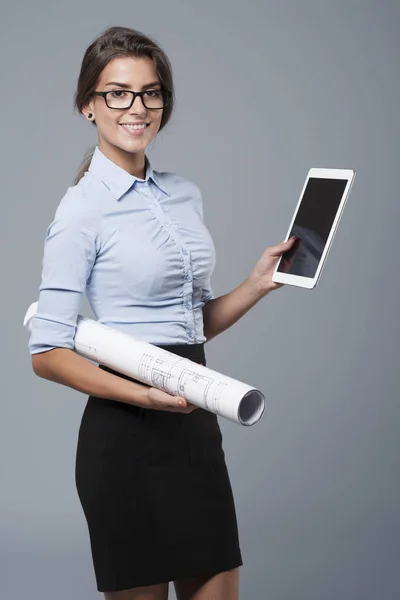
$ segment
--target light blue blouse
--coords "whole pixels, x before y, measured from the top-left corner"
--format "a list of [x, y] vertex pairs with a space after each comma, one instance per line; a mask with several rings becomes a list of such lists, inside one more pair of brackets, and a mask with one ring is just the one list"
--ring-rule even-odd
[[146, 158], [146, 180], [136, 178], [107, 158], [96, 146], [89, 169], [77, 185], [68, 188], [56, 211], [54, 219], [47, 229], [45, 241], [37, 313], [33, 320], [29, 348], [31, 354], [47, 351], [57, 347], [73, 349], [77, 318], [85, 292], [95, 317], [100, 322], [145, 341], [155, 344], [191, 344], [204, 342], [202, 307], [214, 296], [209, 281], [215, 265], [215, 249], [212, 238], [204, 223], [202, 199], [199, 187], [174, 173], [154, 171]]

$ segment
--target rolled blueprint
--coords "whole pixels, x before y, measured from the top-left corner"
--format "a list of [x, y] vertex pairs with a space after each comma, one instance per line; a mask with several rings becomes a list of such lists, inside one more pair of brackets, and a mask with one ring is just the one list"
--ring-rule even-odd
[[[265, 409], [265, 398], [261, 391], [251, 386], [219, 373], [207, 367], [143, 341], [96, 321], [79, 315], [77, 319], [77, 327], [74, 339], [74, 351], [81, 356], [108, 367], [148, 385], [164, 391], [172, 395], [180, 395], [192, 404], [235, 422], [248, 426], [252, 425], [260, 419]], [[29, 308], [24, 319], [24, 326], [31, 330], [32, 326], [31, 322], [36, 313], [38, 303], [34, 302]]]

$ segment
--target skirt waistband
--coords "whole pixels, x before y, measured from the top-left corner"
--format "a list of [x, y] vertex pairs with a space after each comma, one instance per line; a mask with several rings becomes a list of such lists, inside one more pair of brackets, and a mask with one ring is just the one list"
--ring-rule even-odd
[[204, 363], [205, 356], [204, 343], [198, 343], [196, 344], [179, 344], [161, 345], [153, 344], [157, 347], [186, 358], [196, 361], [200, 360]]
[[[200, 343], [196, 344], [181, 344], [161, 345], [153, 344], [157, 347], [168, 351], [182, 357], [192, 360], [197, 363], [202, 364], [206, 367], [206, 361], [204, 347], [204, 343]], [[135, 381], [134, 379], [115, 370], [109, 367], [99, 363], [99, 368], [129, 380]]]

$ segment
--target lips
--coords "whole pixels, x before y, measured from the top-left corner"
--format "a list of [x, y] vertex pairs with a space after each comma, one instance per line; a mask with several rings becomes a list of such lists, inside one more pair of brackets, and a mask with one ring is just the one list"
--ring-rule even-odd
[[144, 123], [123, 123], [121, 124], [120, 124], [123, 130], [129, 135], [134, 136], [138, 136], [143, 135], [145, 131], [148, 126], [148, 124]]

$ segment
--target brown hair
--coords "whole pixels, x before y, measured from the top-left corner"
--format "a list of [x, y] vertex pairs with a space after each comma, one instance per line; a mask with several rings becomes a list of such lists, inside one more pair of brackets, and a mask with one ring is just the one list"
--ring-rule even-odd
[[[174, 90], [171, 64], [166, 54], [154, 40], [136, 30], [124, 27], [110, 27], [92, 42], [85, 52], [82, 62], [74, 99], [74, 108], [81, 113], [84, 105], [89, 102], [96, 87], [100, 75], [107, 64], [115, 58], [120, 57], [151, 58], [154, 62], [160, 82], [163, 88], [172, 92], [171, 100], [163, 110], [160, 130], [169, 122], [172, 113], [174, 102]], [[94, 147], [86, 154], [77, 174], [74, 182], [75, 186], [83, 176], [90, 164], [94, 151]]]

